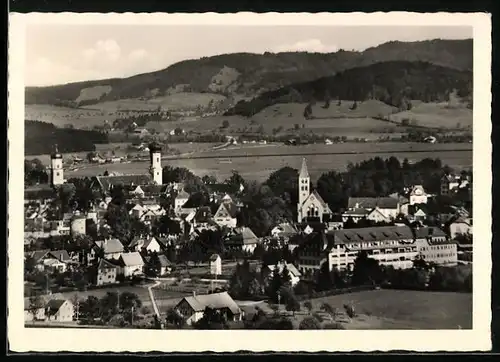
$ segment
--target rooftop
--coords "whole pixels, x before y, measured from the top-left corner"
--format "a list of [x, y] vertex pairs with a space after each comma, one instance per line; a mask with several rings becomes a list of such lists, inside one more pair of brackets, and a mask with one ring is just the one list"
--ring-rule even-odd
[[221, 293], [217, 293], [202, 295], [190, 296], [184, 298], [194, 311], [204, 311], [207, 306], [214, 309], [219, 309], [228, 308], [234, 314], [239, 314], [241, 311], [236, 303], [230, 296], [226, 291]]

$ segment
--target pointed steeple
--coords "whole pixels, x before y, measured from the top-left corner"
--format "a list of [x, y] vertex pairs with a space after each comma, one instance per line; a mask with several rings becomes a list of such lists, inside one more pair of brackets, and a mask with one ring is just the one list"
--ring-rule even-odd
[[303, 158], [301, 169], [299, 174], [299, 178], [309, 178], [309, 175], [307, 167], [306, 160], [307, 159]]

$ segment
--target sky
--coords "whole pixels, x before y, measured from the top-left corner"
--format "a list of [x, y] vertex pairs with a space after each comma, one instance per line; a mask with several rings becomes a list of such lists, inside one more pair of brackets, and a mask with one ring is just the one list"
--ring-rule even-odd
[[262, 53], [267, 52], [304, 51], [326, 53], [343, 50], [362, 50], [390, 41], [416, 41], [434, 39], [464, 39], [473, 37], [472, 27], [442, 26], [384, 26], [234, 26], [206, 25], [202, 26], [172, 25], [63, 25], [29, 24], [26, 29], [25, 86], [46, 86], [81, 81], [114, 78], [121, 78], [162, 69], [178, 61], [222, 54], [239, 52]]

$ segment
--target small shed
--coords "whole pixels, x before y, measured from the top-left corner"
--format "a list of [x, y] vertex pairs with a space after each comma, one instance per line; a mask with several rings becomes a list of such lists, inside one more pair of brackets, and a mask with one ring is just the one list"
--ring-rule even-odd
[[222, 274], [221, 257], [217, 254], [212, 254], [209, 260], [210, 269], [210, 273], [213, 275], [220, 275]]

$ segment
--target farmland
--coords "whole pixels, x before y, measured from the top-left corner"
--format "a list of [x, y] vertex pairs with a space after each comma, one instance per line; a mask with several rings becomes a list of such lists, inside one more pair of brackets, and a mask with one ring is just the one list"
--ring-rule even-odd
[[[411, 162], [415, 162], [425, 158], [440, 158], [444, 164], [456, 169], [467, 169], [472, 167], [472, 144], [428, 144], [388, 143], [349, 143], [329, 145], [318, 144], [301, 146], [267, 145], [240, 145], [221, 150], [194, 153], [191, 158], [175, 159], [171, 158], [163, 161], [163, 165], [169, 165], [173, 167], [186, 167], [199, 176], [206, 175], [212, 175], [222, 180], [230, 176], [233, 169], [238, 171], [246, 179], [261, 181], [265, 180], [272, 172], [282, 167], [288, 166], [299, 169], [302, 156], [308, 158], [309, 171], [313, 179], [319, 177], [321, 173], [333, 170], [340, 171], [345, 170], [349, 162], [356, 163], [377, 156], [383, 158], [394, 156], [398, 157], [401, 161], [406, 158]], [[78, 171], [66, 173], [67, 177], [91, 176], [96, 175], [105, 171], [138, 174], [146, 172], [148, 165], [148, 161], [120, 164], [93, 165], [89, 167], [82, 167]], [[198, 155], [205, 158], [196, 158]]]

